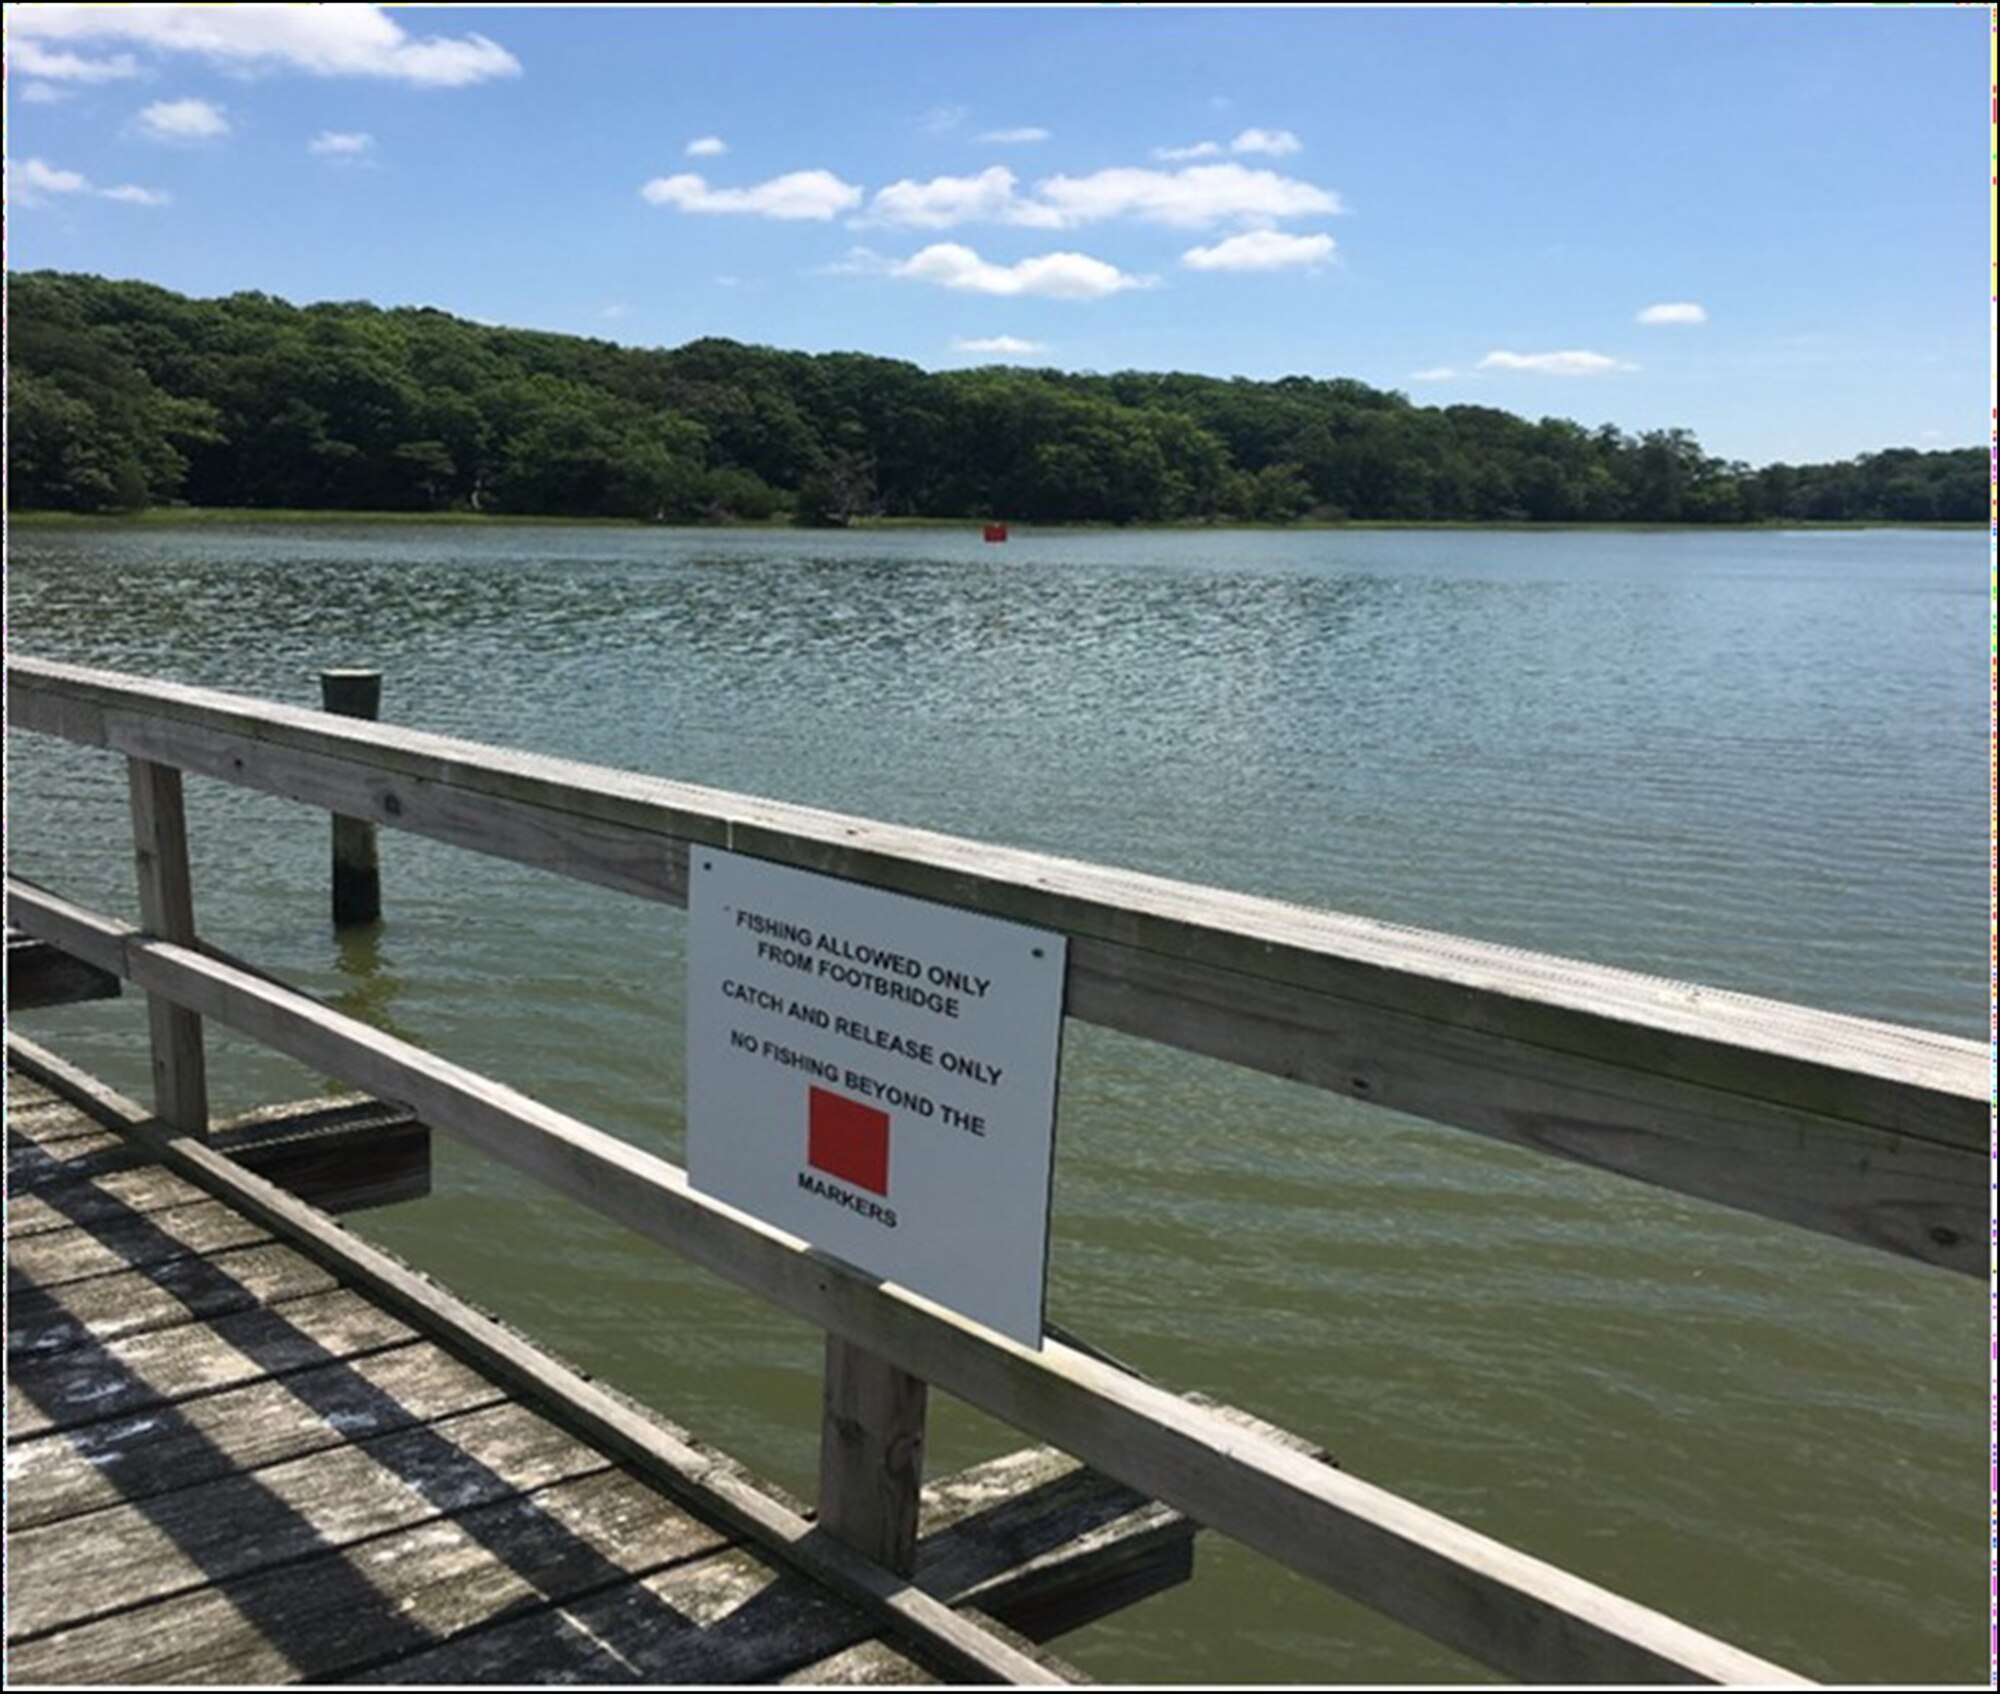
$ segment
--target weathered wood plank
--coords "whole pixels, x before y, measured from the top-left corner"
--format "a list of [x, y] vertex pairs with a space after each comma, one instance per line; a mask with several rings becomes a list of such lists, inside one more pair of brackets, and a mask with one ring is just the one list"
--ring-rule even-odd
[[786, 1576], [741, 1549], [732, 1548], [655, 1573], [645, 1579], [467, 1634], [354, 1679], [363, 1682], [458, 1687], [571, 1678], [596, 1685], [765, 1684], [861, 1639], [869, 1626], [854, 1608], [794, 1576]]
[[8, 1627], [11, 1640], [27, 1639], [177, 1593], [234, 1581], [242, 1575], [606, 1468], [604, 1457], [520, 1406], [504, 1404], [219, 1480], [22, 1531], [10, 1536]]
[[20, 1142], [53, 1151], [66, 1143], [104, 1135], [104, 1128], [58, 1101], [39, 1103], [9, 1110], [7, 1114], [7, 1126], [11, 1136]]
[[[148, 932], [174, 942], [192, 944], [196, 935], [181, 772], [171, 766], [136, 759], [128, 761], [135, 862], [142, 927]], [[208, 1099], [204, 1048], [199, 1018], [161, 995], [148, 1000], [155, 1107], [160, 1118], [177, 1129], [202, 1137], [208, 1133]]]
[[160, 1264], [166, 1260], [221, 1251], [270, 1241], [267, 1230], [214, 1200], [198, 1197], [194, 1202], [142, 1215], [126, 1214], [56, 1231], [47, 1231], [11, 1242], [8, 1252], [9, 1267], [31, 1285], [47, 1290], [69, 1282]]
[[9, 1203], [25, 1195], [132, 1171], [145, 1160], [122, 1136], [100, 1129], [91, 1134], [68, 1137], [46, 1148], [18, 1134], [10, 1124], [7, 1134]]
[[[682, 897], [685, 876], [662, 858], [688, 843], [711, 844], [1064, 932], [1074, 938], [1220, 970], [1630, 1070], [1669, 1075], [1717, 1094], [1738, 1116], [1770, 1103], [1984, 1151], [1984, 1051], [1979, 1044], [1532, 953], [797, 807], [383, 726], [361, 726], [267, 702], [19, 658], [9, 664], [10, 704], [21, 724], [162, 761], [663, 898]], [[459, 813], [445, 824], [428, 815], [449, 801]]]
[[10, 1088], [6, 1111], [7, 1128], [16, 1139], [39, 1146], [52, 1147], [62, 1142], [84, 1136], [103, 1135], [105, 1128], [70, 1103], [43, 1090], [32, 1096], [24, 1096], [21, 1091]]
[[1002, 1456], [926, 1488], [915, 1579], [925, 1590], [971, 1604], [1031, 1641], [1046, 1641], [1189, 1578], [1196, 1527], [1190, 1520], [1048, 1447], [1037, 1447]]
[[[10, 1068], [6, 1074], [5, 1095], [8, 1110], [24, 1109], [56, 1103], [67, 1104], [60, 1095], [41, 1082]], [[9, 929], [8, 934], [10, 941], [17, 938], [26, 944], [31, 939]]]
[[1824, 1115], [1779, 1095], [1751, 1101], [1658, 1069], [1581, 1055], [1358, 1002], [1305, 995], [1245, 975], [1085, 941], [1071, 947], [1067, 1011], [1080, 1018], [1673, 1190], [1968, 1274], [1985, 1275], [1988, 1195], [1974, 1184], [1971, 1152], [1927, 1134]]
[[[1470, 1656], [1531, 1680], [1798, 1683], [1792, 1674], [1259, 1435], [1054, 1341], [1031, 1353], [892, 1285], [880, 1284], [691, 1190], [679, 1168], [389, 1037], [180, 949], [145, 945], [177, 993], [202, 994], [204, 1010], [368, 1091], [408, 1099], [429, 1123], [472, 1141], [588, 1205], [1135, 1487]], [[302, 1213], [287, 1229], [325, 1255], [343, 1253], [371, 1287], [396, 1287], [403, 1268], [377, 1265], [293, 1202], [200, 1147], [179, 1140], [160, 1149], [263, 1219]], [[815, 1549], [768, 1506], [715, 1484], [704, 1503], [853, 1591], [880, 1590], [881, 1572], [843, 1566], [839, 1544], [822, 1535]], [[622, 1456], [659, 1455], [675, 1445], [607, 1396], [572, 1378], [552, 1392], [591, 1418], [591, 1435]], [[13, 1060], [53, 1075], [48, 1058], [10, 1032]], [[420, 1302], [434, 1293], [417, 1284], [398, 1297]], [[698, 1456], [682, 1467], [699, 1478]]]
[[825, 1342], [818, 1521], [826, 1531], [876, 1563], [905, 1577], [914, 1571], [928, 1395], [923, 1381], [831, 1334]]
[[163, 1600], [134, 1612], [67, 1629], [13, 1649], [11, 1669], [16, 1680], [73, 1684], [202, 1682], [248, 1686], [348, 1678], [371, 1666], [529, 1607], [552, 1603], [718, 1549], [722, 1535], [620, 1472], [601, 1471], [508, 1500], [363, 1541], [341, 1552]]
[[885, 1642], [876, 1639], [843, 1650], [787, 1673], [779, 1681], [779, 1686], [842, 1687], [911, 1686], [933, 1686], [940, 1680], [911, 1658]]
[[17, 1530], [255, 1470], [320, 1450], [476, 1409], [504, 1398], [501, 1389], [433, 1345], [415, 1343], [165, 1405], [158, 1403], [131, 1413], [14, 1443], [7, 1451], [8, 1523]]
[[10, 1242], [21, 1241], [38, 1234], [80, 1226], [91, 1226], [203, 1201], [209, 1197], [202, 1190], [156, 1165], [143, 1164], [89, 1178], [50, 1183], [32, 1191], [11, 1193], [7, 1208], [7, 1234]]
[[146, 1409], [271, 1376], [280, 1376], [408, 1343], [416, 1337], [407, 1324], [350, 1291], [341, 1289], [285, 1303], [282, 1308], [234, 1314], [210, 1321], [127, 1336], [102, 1346], [90, 1345], [53, 1357], [15, 1362], [8, 1372], [7, 1435], [10, 1443]]
[[[699, 1559], [676, 1564], [639, 1581], [471, 1633], [356, 1679], [363, 1682], [465, 1686], [497, 1681], [579, 1680], [610, 1684], [771, 1684], [851, 1651], [883, 1683], [929, 1682], [921, 1645], [888, 1640], [867, 1641], [860, 1613], [810, 1584], [774, 1568], [739, 1546]], [[1085, 1680], [1059, 1659], [1022, 1641], [1013, 1647], [1028, 1679], [1039, 1686]], [[977, 1623], [1004, 1639], [1008, 1633], [982, 1617]]]
[[7, 1122], [21, 1137], [43, 1144], [75, 1135], [96, 1132], [100, 1127], [89, 1122], [59, 1100], [43, 1100], [27, 1103], [8, 1102]]
[[332, 811], [345, 807], [440, 842], [516, 862], [559, 866], [573, 878], [642, 897], [686, 904], [686, 846], [620, 820], [593, 818], [502, 793], [468, 789], [399, 769], [375, 769], [339, 752], [277, 745], [230, 731], [189, 724], [165, 724], [127, 717], [120, 720], [119, 741], [130, 748], [158, 747], [186, 769]]
[[115, 975], [67, 955], [45, 942], [9, 932], [5, 942], [6, 999], [9, 1015], [24, 1011], [117, 997], [122, 993], [122, 985]]
[[249, 1246], [202, 1257], [172, 1258], [134, 1270], [108, 1273], [47, 1288], [38, 1287], [16, 1266], [9, 1267], [8, 1344], [10, 1362], [49, 1357], [86, 1344], [102, 1346], [122, 1337], [278, 1304], [334, 1288], [335, 1279], [323, 1268], [284, 1245]]
[[357, 1097], [337, 1102], [304, 1102], [260, 1109], [216, 1124], [213, 1141], [233, 1159], [325, 1211], [336, 1215], [419, 1199], [431, 1191], [430, 1130], [404, 1107]]

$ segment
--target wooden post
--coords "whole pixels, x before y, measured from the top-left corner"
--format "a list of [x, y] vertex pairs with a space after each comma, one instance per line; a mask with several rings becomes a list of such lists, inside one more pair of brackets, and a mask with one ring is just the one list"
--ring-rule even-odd
[[927, 1383], [866, 1350], [829, 1332], [826, 1343], [818, 1521], [832, 1536], [896, 1573], [906, 1577], [914, 1572], [918, 1508], [923, 1476]]
[[[376, 826], [371, 821], [337, 815], [332, 819], [332, 916], [336, 928], [373, 923], [381, 917], [381, 898]], [[322, 707], [330, 713], [374, 721], [379, 715], [382, 679], [380, 671], [340, 668], [321, 672]]]
[[[128, 761], [141, 927], [163, 940], [188, 945], [196, 940], [181, 773], [174, 768], [135, 758]], [[149, 994], [148, 1013], [156, 1116], [173, 1128], [207, 1139], [209, 1130], [202, 1024], [197, 1014]]]

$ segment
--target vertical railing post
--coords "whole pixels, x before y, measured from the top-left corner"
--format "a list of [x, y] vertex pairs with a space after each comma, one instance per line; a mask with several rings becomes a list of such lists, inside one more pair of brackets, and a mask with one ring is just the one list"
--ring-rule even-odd
[[[381, 916], [381, 897], [376, 825], [370, 821], [335, 815], [332, 820], [332, 917], [336, 928], [373, 923]], [[373, 721], [379, 716], [382, 680], [380, 671], [342, 668], [323, 671], [320, 678], [323, 708], [330, 713]]]
[[[133, 757], [129, 770], [135, 861], [142, 929], [159, 939], [185, 945], [196, 940], [181, 772], [174, 768]], [[168, 1126], [206, 1139], [209, 1121], [202, 1025], [198, 1015], [149, 992], [148, 1005], [155, 1113]]]
[[927, 1384], [859, 1346], [829, 1333], [826, 1344], [818, 1522], [839, 1540], [902, 1576], [914, 1571], [918, 1510], [923, 1474]]

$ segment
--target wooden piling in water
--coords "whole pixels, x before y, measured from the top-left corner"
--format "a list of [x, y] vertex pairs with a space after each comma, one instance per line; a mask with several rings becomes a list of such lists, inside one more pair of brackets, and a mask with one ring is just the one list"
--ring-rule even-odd
[[[334, 814], [332, 820], [331, 899], [335, 928], [356, 926], [378, 921], [382, 912], [376, 826], [370, 821]], [[379, 718], [382, 679], [379, 671], [351, 668], [323, 670], [320, 677], [323, 708], [330, 713], [373, 721]]]

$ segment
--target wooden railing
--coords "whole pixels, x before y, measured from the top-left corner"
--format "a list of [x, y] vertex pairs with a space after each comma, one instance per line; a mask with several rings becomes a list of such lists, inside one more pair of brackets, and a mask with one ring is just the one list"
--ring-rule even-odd
[[822, 1492], [840, 1532], [878, 1551], [901, 1507], [879, 1499], [883, 1456], [923, 1413], [922, 1386], [930, 1382], [1467, 1655], [1530, 1681], [1793, 1683], [1786, 1672], [1208, 1412], [1067, 1344], [1023, 1349], [695, 1193], [682, 1170], [498, 1084], [348, 1018], [203, 944], [192, 931], [179, 773], [197, 773], [668, 903], [685, 904], [689, 845], [709, 845], [1062, 932], [1069, 937], [1066, 1014], [1976, 1275], [1985, 1273], [1987, 1052], [1962, 1040], [875, 822], [151, 680], [20, 658], [9, 663], [10, 722], [128, 757], [145, 927], [135, 929], [10, 880], [9, 922], [130, 980], [150, 995], [159, 1116], [190, 1135], [206, 1129], [198, 1019], [211, 1018], [418, 1115], [823, 1328], [829, 1339], [828, 1410], [866, 1438], [823, 1444]]

